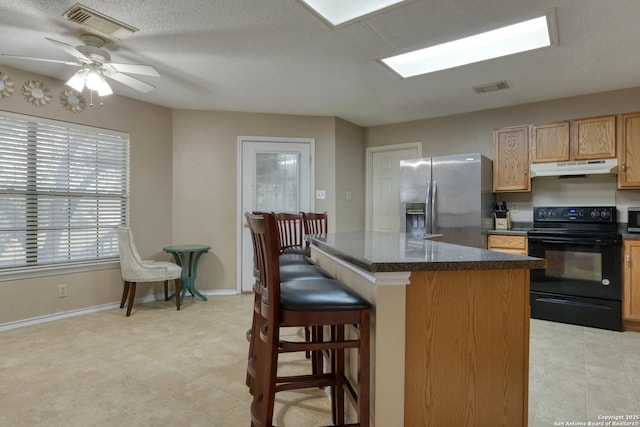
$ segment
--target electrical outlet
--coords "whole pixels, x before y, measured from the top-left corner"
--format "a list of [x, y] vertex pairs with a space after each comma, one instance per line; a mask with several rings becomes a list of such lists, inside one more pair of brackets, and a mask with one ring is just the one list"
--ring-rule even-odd
[[61, 284], [59, 285], [58, 286], [58, 298], [67, 297], [68, 293], [68, 288], [67, 284]]
[[326, 191], [324, 190], [316, 190], [316, 199], [321, 200], [326, 199]]
[[510, 211], [514, 213], [515, 213], [519, 212], [519, 208], [518, 203], [512, 202], [510, 204]]

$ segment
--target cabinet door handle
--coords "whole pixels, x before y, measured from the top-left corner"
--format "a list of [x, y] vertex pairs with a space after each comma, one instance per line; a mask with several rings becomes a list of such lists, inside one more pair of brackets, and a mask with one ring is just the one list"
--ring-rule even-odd
[[525, 176], [528, 175], [528, 169], [524, 169], [524, 174]]
[[622, 169], [622, 171], [626, 171], [626, 163], [622, 163], [621, 167]]
[[626, 261], [628, 265], [630, 262], [630, 255], [626, 255]]

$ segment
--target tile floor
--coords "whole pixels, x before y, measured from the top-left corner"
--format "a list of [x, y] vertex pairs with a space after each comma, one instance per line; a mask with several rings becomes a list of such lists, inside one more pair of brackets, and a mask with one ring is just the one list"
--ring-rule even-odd
[[[247, 345], [244, 332], [249, 327], [252, 295], [210, 297], [209, 302], [187, 299], [181, 312], [176, 312], [170, 303], [156, 302], [135, 306], [131, 318], [125, 318], [121, 310], [116, 309], [0, 332], [0, 427], [179, 426], [241, 427], [249, 425], [250, 398], [244, 383]], [[640, 333], [619, 333], [535, 320], [531, 324], [529, 427], [553, 426], [557, 423], [598, 421], [601, 415], [640, 415]], [[311, 391], [282, 393], [278, 398], [275, 418], [278, 426], [301, 427], [331, 424], [327, 397], [320, 389]], [[285, 362], [288, 369], [307, 369], [305, 359], [291, 358]]]

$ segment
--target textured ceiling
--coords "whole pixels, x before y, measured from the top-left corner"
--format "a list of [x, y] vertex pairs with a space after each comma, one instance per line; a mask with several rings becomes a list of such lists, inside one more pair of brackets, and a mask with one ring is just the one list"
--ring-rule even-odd
[[[113, 82], [115, 93], [173, 108], [338, 116], [359, 125], [370, 126], [454, 114], [570, 96], [640, 86], [640, 0], [413, 0], [360, 21], [333, 29], [295, 0], [84, 0], [80, 3], [141, 30], [129, 38], [105, 45], [114, 62], [152, 64], [163, 78], [139, 77], [157, 87], [145, 95]], [[555, 7], [560, 42], [557, 46], [402, 80], [379, 63], [379, 58], [446, 41], [523, 20]], [[83, 28], [61, 16], [76, 0], [0, 0], [0, 52], [72, 61], [73, 57], [46, 41], [45, 36], [77, 46]], [[67, 81], [76, 68], [58, 64], [21, 60], [0, 56], [0, 63]], [[506, 79], [511, 89], [477, 95], [471, 87]]]

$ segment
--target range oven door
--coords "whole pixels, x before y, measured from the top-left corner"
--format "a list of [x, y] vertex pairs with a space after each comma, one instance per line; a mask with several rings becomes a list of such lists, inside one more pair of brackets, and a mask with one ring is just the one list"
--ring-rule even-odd
[[622, 261], [621, 238], [607, 238], [529, 235], [529, 255], [546, 259], [547, 268], [531, 270], [531, 317], [541, 319], [619, 331], [622, 329], [621, 277]]
[[600, 238], [584, 236], [557, 236], [533, 235], [529, 234], [528, 238], [529, 246], [528, 256], [544, 258], [546, 262], [546, 269], [539, 269], [531, 270], [531, 291], [572, 296], [620, 301], [622, 293], [621, 278], [622, 261], [621, 244], [621, 239], [614, 237]]

